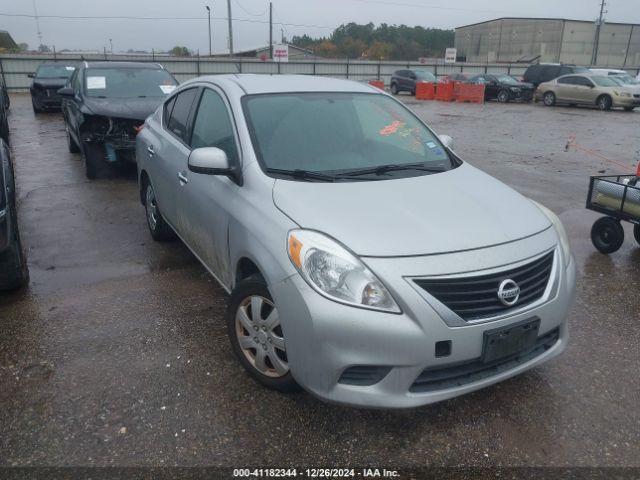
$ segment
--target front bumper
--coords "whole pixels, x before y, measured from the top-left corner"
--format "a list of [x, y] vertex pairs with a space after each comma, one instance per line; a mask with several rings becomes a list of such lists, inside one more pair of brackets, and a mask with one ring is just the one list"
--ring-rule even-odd
[[[532, 308], [497, 320], [456, 326], [449, 325], [411, 284], [408, 278], [426, 273], [451, 272], [451, 265], [464, 265], [467, 272], [516, 262], [522, 259], [522, 252], [537, 248], [538, 252], [555, 248], [557, 237], [550, 228], [546, 233], [512, 244], [487, 249], [482, 251], [399, 259], [364, 259], [367, 264], [385, 283], [403, 310], [403, 314], [390, 314], [346, 306], [331, 301], [318, 294], [297, 274], [270, 288], [280, 314], [286, 341], [287, 353], [292, 374], [301, 386], [323, 400], [365, 407], [396, 408], [414, 407], [449, 399], [496, 383], [542, 363], [561, 353], [567, 345], [568, 333], [566, 321], [575, 293], [575, 266], [572, 258], [566, 268], [561, 253], [557, 254], [557, 287], [550, 299]], [[489, 374], [471, 376], [455, 385], [423, 391], [414, 385], [425, 370], [472, 363], [481, 357], [484, 332], [523, 321], [534, 317], [540, 318], [539, 336], [558, 333], [552, 345], [532, 357], [522, 357], [522, 361], [510, 364]], [[376, 366], [388, 368], [388, 373], [377, 383], [365, 387], [338, 381], [347, 368], [355, 366]], [[443, 358], [436, 356], [434, 344], [441, 341], [451, 341], [451, 354]]]
[[38, 108], [47, 109], [57, 109], [61, 108], [62, 102], [62, 98], [57, 93], [57, 88], [55, 89], [42, 89], [31, 92], [32, 98], [34, 102]]
[[613, 107], [640, 107], [640, 97], [629, 97], [613, 96]]

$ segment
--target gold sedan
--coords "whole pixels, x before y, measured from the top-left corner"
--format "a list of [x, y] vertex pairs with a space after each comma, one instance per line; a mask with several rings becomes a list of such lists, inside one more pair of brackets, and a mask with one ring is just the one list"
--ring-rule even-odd
[[595, 105], [601, 110], [608, 110], [614, 107], [621, 107], [628, 112], [640, 106], [640, 93], [628, 87], [622, 86], [607, 76], [582, 74], [571, 74], [562, 76], [548, 82], [540, 84], [536, 91], [536, 100], [541, 100], [547, 106], [552, 106], [559, 102], [572, 105]]

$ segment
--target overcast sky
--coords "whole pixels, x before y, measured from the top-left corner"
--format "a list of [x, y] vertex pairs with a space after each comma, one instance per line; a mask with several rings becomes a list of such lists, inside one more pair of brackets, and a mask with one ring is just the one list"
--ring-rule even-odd
[[[39, 15], [82, 16], [115, 16], [172, 17], [166, 20], [40, 18], [40, 28], [44, 43], [58, 48], [96, 50], [108, 49], [111, 37], [115, 52], [130, 49], [149, 50], [153, 48], [165, 50], [177, 44], [208, 54], [207, 23], [205, 5], [212, 5], [213, 52], [224, 52], [228, 47], [227, 0], [101, 0], [35, 0]], [[279, 40], [282, 27], [287, 37], [306, 33], [314, 37], [328, 35], [335, 27], [347, 22], [419, 25], [426, 27], [449, 28], [503, 16], [550, 17], [595, 20], [599, 10], [599, 0], [313, 0], [274, 0], [274, 40]], [[268, 22], [268, 0], [231, 0], [234, 32], [234, 51], [268, 44], [268, 24], [259, 22]], [[32, 18], [0, 16], [0, 29], [7, 29], [17, 42], [26, 42], [33, 48], [38, 45], [36, 21]], [[640, 0], [608, 0], [606, 19], [612, 22], [640, 23]], [[33, 0], [0, 0], [0, 14], [34, 14]], [[194, 17], [194, 19], [178, 19], [174, 17]]]

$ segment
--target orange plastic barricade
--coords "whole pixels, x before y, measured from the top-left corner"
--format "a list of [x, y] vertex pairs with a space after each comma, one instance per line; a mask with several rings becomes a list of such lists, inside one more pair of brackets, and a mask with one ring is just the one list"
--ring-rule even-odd
[[370, 85], [375, 87], [379, 89], [384, 91], [385, 89], [384, 82], [380, 80], [370, 80], [369, 83]]
[[461, 102], [478, 103], [484, 103], [484, 92], [485, 86], [482, 84], [460, 84], [458, 90], [458, 96], [457, 101]]
[[418, 100], [433, 100], [436, 95], [436, 88], [434, 83], [418, 82], [416, 85], [416, 89], [415, 98]]
[[449, 102], [455, 100], [454, 93], [454, 84], [450, 82], [444, 83], [438, 83], [436, 91], [436, 100]]

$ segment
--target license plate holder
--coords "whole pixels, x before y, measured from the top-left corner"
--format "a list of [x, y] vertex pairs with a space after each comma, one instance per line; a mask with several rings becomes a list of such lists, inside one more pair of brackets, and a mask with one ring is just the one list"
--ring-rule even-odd
[[482, 361], [485, 363], [490, 363], [501, 359], [510, 357], [520, 352], [523, 352], [533, 347], [537, 339], [540, 325], [540, 318], [533, 318], [511, 325], [491, 330], [485, 331], [483, 335], [483, 344]]

